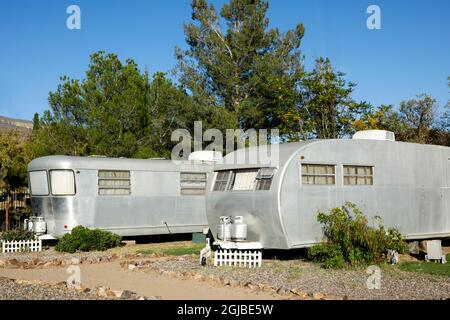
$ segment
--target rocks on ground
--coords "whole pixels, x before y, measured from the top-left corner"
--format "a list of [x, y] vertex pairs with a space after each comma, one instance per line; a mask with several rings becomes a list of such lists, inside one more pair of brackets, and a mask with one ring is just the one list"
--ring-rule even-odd
[[133, 271], [155, 272], [159, 274], [176, 278], [209, 282], [220, 286], [241, 287], [247, 288], [253, 291], [262, 291], [270, 293], [275, 297], [285, 299], [336, 300], [359, 299], [450, 299], [450, 279], [442, 276], [424, 274], [402, 271], [395, 267], [388, 266], [381, 269], [381, 289], [369, 289], [367, 285], [369, 275], [364, 268], [356, 268], [336, 270], [325, 270], [316, 264], [300, 260], [286, 261], [270, 260], [264, 261], [261, 268], [255, 269], [228, 267], [199, 266], [197, 257], [191, 256], [180, 257], [165, 257], [157, 259], [146, 259], [126, 261], [122, 262], [123, 266], [134, 265]]
[[39, 281], [22, 280], [18, 280], [0, 277], [0, 300], [159, 300], [159, 297], [147, 297], [139, 295], [134, 292], [126, 290], [112, 290], [107, 287], [97, 287], [93, 289], [88, 288], [78, 285], [69, 285], [65, 282], [61, 282], [56, 284], [50, 284]]

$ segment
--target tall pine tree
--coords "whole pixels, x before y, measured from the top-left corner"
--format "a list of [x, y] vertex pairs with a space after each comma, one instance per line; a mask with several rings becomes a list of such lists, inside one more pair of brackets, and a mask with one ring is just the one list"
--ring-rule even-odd
[[185, 50], [176, 49], [180, 83], [192, 94], [196, 103], [223, 107], [235, 114], [240, 128], [244, 129], [255, 128], [279, 128], [287, 131], [283, 116], [296, 106], [297, 90], [303, 74], [300, 46], [304, 33], [304, 28], [301, 23], [293, 30], [282, 33], [277, 29], [269, 27], [269, 21], [267, 17], [268, 2], [263, 0], [232, 0], [223, 6], [219, 14], [212, 4], [208, 4], [205, 0], [192, 0], [192, 22], [185, 25], [186, 40], [189, 47]]

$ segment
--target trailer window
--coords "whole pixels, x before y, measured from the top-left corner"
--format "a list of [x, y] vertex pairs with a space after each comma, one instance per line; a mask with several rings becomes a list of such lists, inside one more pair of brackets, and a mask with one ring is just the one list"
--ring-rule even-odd
[[182, 195], [204, 195], [206, 188], [207, 177], [206, 173], [180, 173], [180, 187]]
[[275, 168], [261, 168], [258, 173], [256, 177], [257, 182], [256, 189], [257, 190], [270, 190], [272, 180], [275, 172]]
[[98, 195], [131, 195], [131, 176], [130, 171], [116, 171], [98, 170]]
[[66, 196], [75, 195], [75, 183], [74, 172], [71, 170], [50, 170], [50, 177], [52, 194], [59, 196]]
[[225, 191], [227, 186], [231, 171], [218, 171], [216, 175], [216, 178], [213, 190], [216, 191]]
[[373, 185], [373, 167], [369, 166], [358, 166], [344, 165], [344, 185]]
[[49, 189], [48, 187], [47, 172], [44, 170], [40, 171], [33, 171], [29, 172], [29, 178], [31, 193], [34, 196], [45, 196], [49, 195]]
[[218, 171], [216, 177], [214, 185], [213, 191], [239, 191], [270, 190], [272, 180], [275, 173], [276, 168], [262, 168], [258, 169], [245, 169], [222, 171]]
[[249, 170], [239, 170], [233, 171], [229, 188], [229, 190], [238, 191], [251, 190], [255, 190], [256, 180], [257, 175], [259, 171], [258, 169], [253, 169]]
[[302, 184], [307, 185], [335, 185], [335, 165], [309, 164], [301, 164], [302, 176]]

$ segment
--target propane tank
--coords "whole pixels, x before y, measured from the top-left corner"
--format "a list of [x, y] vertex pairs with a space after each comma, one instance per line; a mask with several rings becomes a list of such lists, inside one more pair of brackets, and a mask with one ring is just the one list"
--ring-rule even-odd
[[38, 235], [45, 234], [46, 230], [46, 223], [43, 217], [35, 217], [33, 224], [33, 231]]
[[46, 230], [46, 223], [43, 217], [32, 217], [28, 220], [27, 218], [25, 221], [25, 228], [29, 231], [33, 232], [38, 235], [40, 235], [45, 234]]
[[231, 217], [229, 216], [221, 216], [220, 219], [220, 223], [218, 229], [219, 227], [218, 234], [218, 239], [226, 242], [227, 241], [231, 240]]
[[247, 238], [247, 224], [244, 223], [243, 218], [242, 216], [236, 216], [232, 224], [231, 231], [231, 237], [233, 241], [245, 241]]

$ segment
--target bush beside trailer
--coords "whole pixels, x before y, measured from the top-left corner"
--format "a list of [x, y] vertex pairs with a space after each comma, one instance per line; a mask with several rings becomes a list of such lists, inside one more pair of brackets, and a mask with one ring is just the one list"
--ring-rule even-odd
[[43, 220], [48, 236], [59, 238], [76, 226], [81, 225], [91, 228], [98, 228], [116, 233], [122, 236], [136, 236], [202, 232], [207, 226], [205, 207], [205, 191], [207, 179], [212, 170], [212, 162], [184, 161], [177, 164], [169, 160], [116, 159], [100, 157], [49, 156], [35, 159], [28, 164], [32, 211], [35, 218], [30, 221], [42, 229]]
[[[385, 227], [396, 227], [410, 240], [443, 238], [450, 237], [450, 147], [396, 142], [391, 132], [372, 131], [355, 134], [354, 139], [326, 140], [317, 140], [279, 145], [279, 161], [277, 166], [268, 166], [264, 164], [230, 164], [237, 158], [256, 159], [257, 147], [241, 149], [227, 155], [223, 160], [223, 164], [217, 163], [207, 188], [207, 216], [209, 225], [216, 240], [224, 237], [223, 217], [230, 217], [242, 224], [241, 216], [247, 226], [246, 241], [258, 244], [267, 249], [290, 249], [308, 247], [324, 240], [322, 230], [317, 221], [318, 210], [327, 211], [334, 207], [340, 207], [348, 201], [355, 203], [370, 218], [380, 216]], [[231, 235], [234, 230], [231, 221]]]

